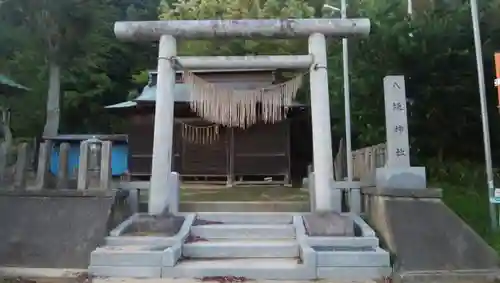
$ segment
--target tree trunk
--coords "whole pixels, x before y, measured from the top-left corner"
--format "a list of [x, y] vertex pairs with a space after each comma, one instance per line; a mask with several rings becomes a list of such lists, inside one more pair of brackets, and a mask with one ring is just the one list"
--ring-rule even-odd
[[46, 121], [44, 129], [43, 136], [49, 137], [50, 136], [55, 136], [58, 134], [60, 118], [60, 67], [55, 61], [49, 61], [49, 85], [47, 98], [46, 109]]

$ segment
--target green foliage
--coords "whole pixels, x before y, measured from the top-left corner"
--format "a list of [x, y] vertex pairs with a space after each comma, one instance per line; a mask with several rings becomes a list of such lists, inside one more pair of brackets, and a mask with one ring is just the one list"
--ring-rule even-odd
[[[480, 163], [476, 163], [464, 160], [457, 162], [445, 162], [435, 159], [430, 159], [425, 164], [430, 178], [429, 182], [433, 188], [439, 188], [443, 189], [443, 201], [480, 235], [488, 241], [496, 250], [500, 252], [500, 232], [491, 230], [490, 223], [488, 203], [489, 203], [487, 189], [485, 184], [486, 180], [484, 165]], [[498, 172], [495, 176], [498, 185], [499, 177]]]
[[[160, 19], [174, 19], [191, 20], [214, 19], [238, 19], [251, 18], [255, 19], [278, 18], [309, 18], [314, 16], [314, 9], [307, 2], [300, 0], [287, 0], [283, 1], [273, 0], [262, 1], [256, 0], [250, 1], [218, 0], [178, 0], [173, 3], [162, 2], [160, 8]], [[306, 49], [305, 41], [289, 40], [222, 40], [194, 40], [182, 42], [179, 48], [179, 54], [184, 55], [241, 55], [264, 54], [286, 54], [305, 53]]]
[[[350, 14], [371, 18], [372, 30], [369, 38], [349, 40], [352, 117], [354, 131], [359, 133], [356, 147], [383, 142], [385, 138], [384, 106], [382, 80], [384, 76], [391, 74], [405, 74], [408, 100], [410, 131], [412, 149], [419, 160], [423, 161], [429, 157], [482, 160], [483, 156], [481, 126], [475, 57], [469, 7], [461, 3], [454, 6], [434, 7], [430, 6], [423, 10], [417, 10], [413, 18], [409, 19], [405, 14], [406, 2], [387, 0], [378, 1], [366, 0], [350, 6]], [[493, 53], [500, 44], [498, 21], [494, 20], [500, 10], [497, 6], [482, 7], [481, 20], [484, 59], [487, 83], [491, 83], [494, 76], [492, 63]], [[343, 113], [343, 98], [341, 68], [341, 53], [339, 45], [335, 40], [329, 48], [330, 89], [332, 109], [332, 113]], [[488, 107], [492, 129], [497, 129], [498, 123], [494, 87], [488, 87]], [[494, 144], [499, 141], [498, 131], [492, 131], [492, 139]], [[343, 133], [343, 123], [334, 126], [339, 133]]]
[[[46, 61], [57, 50], [57, 59], [62, 65], [61, 107], [62, 115], [62, 133], [108, 132], [113, 131], [113, 118], [102, 106], [126, 100], [130, 91], [141, 87], [132, 80], [132, 73], [151, 67], [155, 61], [154, 45], [148, 44], [134, 44], [122, 43], [115, 39], [112, 28], [116, 20], [150, 20], [156, 18], [159, 0], [150, 0], [144, 1], [134, 0], [120, 1], [116, 0], [62, 1], [44, 1], [18, 0], [4, 2], [0, 11], [0, 71], [10, 75], [17, 81], [31, 88], [31, 92], [10, 98], [0, 98], [0, 103], [10, 105], [12, 109], [12, 128], [15, 136], [34, 136], [39, 134], [43, 126], [48, 81]], [[53, 45], [54, 38], [58, 39], [59, 45]]]

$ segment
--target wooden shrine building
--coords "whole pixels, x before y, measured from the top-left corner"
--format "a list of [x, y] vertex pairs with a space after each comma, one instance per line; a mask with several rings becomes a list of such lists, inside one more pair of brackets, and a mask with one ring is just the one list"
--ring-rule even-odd
[[[283, 118], [272, 123], [259, 121], [247, 127], [232, 127], [206, 121], [193, 110], [190, 89], [183, 81], [182, 72], [178, 72], [175, 88], [174, 120], [172, 162], [172, 170], [179, 173], [184, 182], [193, 181], [234, 185], [246, 183], [259, 184], [291, 184], [292, 178], [298, 182], [306, 173], [306, 169], [312, 158], [312, 143], [308, 107], [294, 101], [289, 104]], [[149, 179], [151, 172], [154, 125], [154, 114], [156, 94], [156, 72], [150, 72], [149, 83], [135, 100], [112, 105], [106, 108], [118, 110], [130, 120], [127, 129], [129, 152], [128, 163], [129, 173], [133, 179]], [[207, 71], [196, 71], [196, 76], [212, 84], [228, 88], [243, 90], [267, 87], [277, 82], [275, 70], [221, 70]]]

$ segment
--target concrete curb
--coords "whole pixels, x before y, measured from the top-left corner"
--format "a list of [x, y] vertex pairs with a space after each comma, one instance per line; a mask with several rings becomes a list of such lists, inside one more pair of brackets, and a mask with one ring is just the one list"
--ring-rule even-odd
[[75, 278], [82, 274], [86, 273], [88, 269], [70, 269], [48, 268], [39, 268], [17, 267], [10, 267], [0, 266], [0, 280], [2, 276], [4, 278], [8, 277], [13, 278], [13, 277], [32, 278]]
[[497, 282], [500, 277], [500, 269], [477, 269], [473, 270], [456, 270], [450, 271], [446, 270], [412, 271], [395, 271], [393, 277], [393, 282], [398, 283], [418, 283], [422, 282], [429, 283], [440, 283], [471, 282], [479, 282], [483, 283], [492, 282]]
[[[143, 213], [139, 213], [132, 216], [113, 230], [113, 234], [105, 238], [106, 245], [111, 246], [139, 245], [148, 246], [167, 246], [171, 247], [175, 245], [179, 240], [179, 238], [175, 238], [180, 235], [183, 229], [188, 229], [188, 233], [190, 228], [190, 227], [195, 218], [195, 214], [184, 214], [185, 218], [180, 230], [176, 235], [170, 237], [154, 236], [122, 236], [123, 231], [136, 220], [139, 219], [142, 214]], [[184, 228], [186, 224], [187, 228]]]
[[[98, 276], [121, 277], [148, 278], [160, 278], [162, 266], [173, 267], [182, 255], [182, 245], [189, 234], [192, 225], [196, 217], [194, 214], [185, 215], [184, 221], [179, 231], [175, 236], [171, 237], [132, 236], [131, 237], [119, 236], [127, 226], [123, 224], [115, 233], [116, 237], [108, 237], [115, 245], [106, 246], [95, 250], [91, 255], [91, 264], [88, 271], [93, 275]], [[133, 218], [126, 221], [129, 224], [135, 219]], [[166, 243], [169, 243], [165, 248], [161, 245]], [[138, 242], [142, 245], [137, 246]]]
[[304, 272], [304, 276], [311, 280], [318, 278], [317, 277], [317, 257], [315, 251], [307, 244], [306, 237], [306, 233], [302, 217], [297, 215], [293, 217], [293, 224], [295, 228], [296, 232], [296, 238], [299, 244], [299, 257], [301, 258], [302, 262], [305, 266]]
[[[351, 219], [359, 226], [363, 236], [359, 237], [310, 237], [307, 235], [302, 216], [294, 216], [294, 225], [296, 229], [297, 239], [301, 247], [301, 257], [304, 263], [310, 262], [314, 262], [314, 279], [353, 280], [365, 280], [378, 279], [390, 275], [391, 271], [389, 253], [378, 247], [378, 240], [375, 236], [373, 230], [360, 218], [350, 215]], [[332, 248], [331, 251], [321, 251], [315, 250], [315, 247], [323, 247]], [[367, 246], [362, 245], [361, 244], [365, 243], [371, 244]]]
[[360, 281], [375, 280], [390, 276], [392, 271], [391, 267], [318, 267], [317, 271], [317, 275], [319, 279], [327, 279], [347, 281], [347, 282]]
[[172, 252], [170, 257], [164, 256], [161, 266], [172, 267], [178, 262], [182, 255], [182, 251], [183, 245], [185, 241], [189, 235], [193, 224], [196, 219], [196, 214], [193, 213], [185, 216], [184, 222], [178, 234], [174, 237], [176, 242], [171, 248], [171, 252]]
[[374, 230], [358, 215], [354, 213], [349, 213], [350, 218], [354, 221], [355, 225], [360, 228], [361, 232], [361, 236], [366, 237], [376, 237], [376, 234]]
[[94, 276], [105, 277], [117, 277], [148, 278], [161, 278], [161, 267], [158, 266], [154, 267], [150, 266], [146, 267], [126, 266], [89, 266], [89, 273]]
[[297, 233], [297, 237], [303, 237], [307, 244], [312, 247], [319, 246], [333, 246], [342, 247], [365, 248], [369, 248], [376, 249], [379, 245], [379, 240], [376, 236], [374, 230], [360, 217], [355, 214], [349, 213], [342, 213], [341, 215], [350, 217], [361, 232], [360, 237], [308, 237], [302, 218], [302, 216], [298, 216], [295, 222], [300, 225], [295, 225]]
[[208, 277], [231, 276], [248, 278], [252, 280], [266, 279], [267, 280], [309, 280], [311, 279], [308, 273], [308, 269], [303, 267], [283, 268], [272, 266], [263, 267], [261, 266], [253, 268], [248, 266], [237, 268], [231, 266], [221, 267], [207, 266], [207, 268], [192, 268], [180, 265], [175, 267], [164, 267], [162, 270], [162, 278], [204, 278]]
[[90, 266], [135, 266], [139, 267], [148, 266], [160, 266], [162, 262], [164, 254], [169, 252], [170, 247], [152, 246], [141, 246], [137, 247], [125, 246], [107, 246], [98, 248], [91, 253]]
[[110, 231], [109, 235], [113, 237], [115, 237], [120, 236], [123, 232], [125, 228], [126, 228], [134, 222], [134, 221], [139, 219], [140, 215], [139, 213], [135, 213], [127, 219], [112, 230]]

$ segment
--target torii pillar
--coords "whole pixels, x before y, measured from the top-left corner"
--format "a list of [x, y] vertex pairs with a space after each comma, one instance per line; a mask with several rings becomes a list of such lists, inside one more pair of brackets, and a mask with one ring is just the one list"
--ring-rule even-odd
[[[333, 167], [327, 65], [326, 36], [345, 37], [356, 35], [368, 35], [370, 30], [370, 21], [365, 19], [270, 19], [268, 20], [191, 20], [134, 22], [116, 22], [114, 28], [116, 37], [123, 40], [142, 41], [160, 41], [158, 63], [158, 82], [156, 99], [152, 169], [149, 198], [149, 214], [162, 214], [168, 206], [172, 153], [172, 143], [174, 119], [174, 91], [176, 62], [186, 69], [207, 69], [263, 68], [310, 69], [312, 121], [314, 181], [315, 187], [316, 209], [320, 211], [341, 211], [341, 190], [333, 188]], [[236, 37], [241, 38], [309, 38], [309, 54], [305, 55], [276, 56], [202, 57], [176, 57], [176, 38], [189, 39], [208, 39], [217, 37], [222, 38]]]

